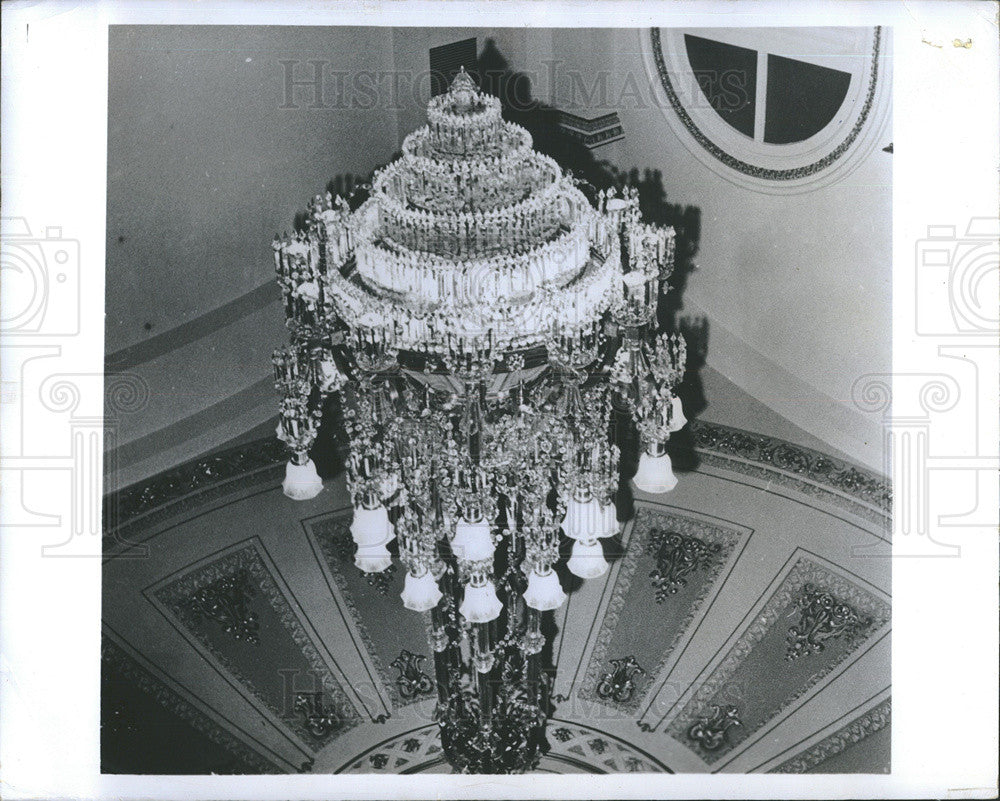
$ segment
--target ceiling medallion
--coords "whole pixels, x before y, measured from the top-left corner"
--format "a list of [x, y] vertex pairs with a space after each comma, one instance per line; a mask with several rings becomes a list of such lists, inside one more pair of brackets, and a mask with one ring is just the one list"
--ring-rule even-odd
[[[667, 99], [663, 109], [668, 122], [686, 147], [704, 164], [726, 179], [741, 186], [771, 193], [794, 193], [817, 188], [845, 176], [875, 147], [888, 114], [889, 61], [883, 29], [879, 26], [869, 29], [838, 29], [827, 36], [843, 33], [844, 41], [832, 42], [826, 60], [843, 65], [846, 72], [809, 63], [808, 56], [794, 59], [771, 53], [767, 36], [779, 36], [770, 29], [762, 30], [758, 51], [724, 43], [726, 39], [754, 41], [753, 30], [737, 36], [718, 28], [719, 43], [673, 29], [652, 28], [644, 44], [648, 68]], [[825, 73], [848, 80], [826, 120], [805, 138], [765, 136], [765, 107], [775, 96], [784, 102], [783, 117], [823, 103], [808, 92], [820, 93], [822, 80], [815, 75]], [[685, 43], [692, 40], [750, 55], [750, 63], [729, 69], [710, 69], [691, 54]], [[780, 63], [784, 72], [771, 83], [756, 71], [766, 69], [765, 61], [774, 72]], [[743, 95], [751, 115], [739, 121], [734, 102]], [[760, 104], [756, 132], [753, 117], [754, 104]], [[796, 66], [804, 74], [795, 76]]]
[[[545, 725], [551, 713], [550, 676], [543, 661], [542, 617], [567, 599], [556, 573], [561, 544], [572, 543], [566, 568], [578, 577], [595, 579], [609, 570], [600, 541], [620, 532], [613, 497], [619, 484], [619, 451], [612, 436], [616, 415], [626, 415], [638, 429], [643, 449], [634, 483], [642, 492], [665, 493], [676, 485], [666, 441], [686, 423], [675, 389], [684, 374], [686, 345], [679, 335], [656, 334], [656, 308], [673, 267], [674, 231], [642, 222], [635, 189], [593, 192], [592, 199], [551, 159], [533, 150], [528, 131], [501, 118], [500, 100], [481, 92], [462, 69], [447, 92], [429, 101], [427, 125], [405, 137], [401, 158], [377, 172], [364, 200], [315, 197], [306, 231], [274, 241], [275, 262], [292, 343], [274, 354], [276, 386], [281, 394], [279, 436], [292, 452], [283, 489], [294, 500], [314, 498], [323, 487], [310, 456], [326, 395], [339, 392], [351, 441], [346, 480], [355, 510], [351, 527], [357, 568], [372, 575], [388, 570], [395, 555], [407, 570], [401, 599], [405, 608], [424, 613], [434, 662], [438, 723], [445, 756], [456, 771], [470, 773], [517, 773], [533, 769], [545, 748]], [[401, 678], [429, 685], [403, 657]]]

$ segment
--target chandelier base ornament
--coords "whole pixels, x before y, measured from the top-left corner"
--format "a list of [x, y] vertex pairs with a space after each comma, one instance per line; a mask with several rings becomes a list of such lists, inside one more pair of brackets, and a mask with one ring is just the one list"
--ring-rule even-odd
[[626, 419], [645, 447], [635, 486], [665, 492], [676, 484], [663, 443], [685, 423], [675, 390], [683, 377], [686, 355], [683, 337], [656, 333], [657, 308], [674, 264], [674, 231], [642, 222], [635, 188], [594, 190], [533, 149], [528, 131], [502, 119], [499, 99], [480, 92], [463, 68], [447, 93], [430, 99], [427, 125], [405, 137], [400, 158], [378, 172], [357, 198], [315, 197], [305, 231], [274, 239], [273, 251], [292, 343], [274, 352], [275, 385], [281, 398], [278, 434], [294, 457], [288, 473], [315, 494], [308, 453], [316, 438], [326, 398], [336, 392], [351, 445], [345, 475], [355, 512], [351, 528], [359, 570], [377, 574], [398, 558], [407, 571], [401, 598], [405, 608], [426, 614], [438, 696], [436, 712], [445, 757], [457, 772], [518, 773], [533, 769], [544, 751], [551, 676], [543, 663], [543, 618], [567, 599], [554, 568], [570, 541], [569, 571], [592, 580], [609, 570], [600, 540], [620, 531], [613, 499], [621, 479], [616, 429]]

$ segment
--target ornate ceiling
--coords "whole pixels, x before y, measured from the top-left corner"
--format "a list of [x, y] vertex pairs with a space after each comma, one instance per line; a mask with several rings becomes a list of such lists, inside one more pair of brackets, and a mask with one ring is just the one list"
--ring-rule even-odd
[[[886, 484], [878, 478], [831, 457], [767, 437], [707, 423], [693, 423], [693, 466], [664, 505], [639, 496], [620, 505], [631, 520], [607, 551], [612, 568], [603, 580], [573, 584], [563, 577], [570, 599], [549, 621], [555, 713], [541, 770], [552, 772], [725, 772], [884, 771], [888, 766], [890, 582]], [[296, 504], [281, 495], [279, 452], [263, 440], [190, 464], [108, 499], [104, 566], [105, 770], [109, 772], [224, 772], [405, 773], [445, 771], [433, 725], [434, 687], [422, 619], [399, 607], [400, 571], [368, 577], [353, 568], [346, 493], [336, 477], [315, 500]], [[186, 768], [150, 756], [164, 730], [193, 744]]]

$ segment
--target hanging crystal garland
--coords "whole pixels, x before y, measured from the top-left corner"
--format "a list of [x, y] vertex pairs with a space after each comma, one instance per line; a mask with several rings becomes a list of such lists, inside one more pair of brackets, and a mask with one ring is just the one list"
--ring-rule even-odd
[[369, 574], [385, 571], [395, 556], [406, 570], [401, 604], [426, 616], [438, 691], [437, 715], [444, 751], [454, 770], [472, 773], [517, 773], [532, 769], [540, 756], [550, 709], [548, 673], [543, 668], [542, 616], [567, 600], [555, 568], [568, 548], [567, 570], [588, 580], [609, 570], [601, 541], [620, 532], [614, 500], [619, 481], [619, 451], [614, 439], [615, 414], [628, 414], [643, 445], [634, 485], [644, 492], [665, 492], [676, 486], [666, 441], [686, 423], [676, 389], [684, 374], [685, 342], [678, 334], [655, 336], [656, 306], [673, 266], [674, 231], [642, 223], [635, 189], [600, 191], [593, 205], [554, 161], [534, 151], [528, 131], [501, 119], [499, 100], [480, 92], [463, 68], [447, 92], [429, 101], [428, 124], [405, 138], [401, 158], [377, 173], [363, 203], [329, 195], [313, 199], [307, 231], [274, 241], [275, 264], [293, 344], [274, 353], [275, 382], [282, 399], [278, 434], [291, 451], [283, 490], [295, 500], [314, 498], [323, 488], [310, 455], [326, 396], [339, 392], [351, 448], [347, 466], [356, 567]]

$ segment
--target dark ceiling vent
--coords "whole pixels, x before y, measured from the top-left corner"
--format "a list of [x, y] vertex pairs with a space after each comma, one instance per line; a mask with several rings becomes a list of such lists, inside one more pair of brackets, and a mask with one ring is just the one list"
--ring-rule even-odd
[[477, 60], [477, 39], [474, 37], [429, 49], [429, 63], [431, 79], [431, 87], [432, 97], [445, 92], [460, 69], [463, 65], [468, 73], [474, 73]]
[[598, 147], [624, 138], [624, 131], [616, 111], [593, 119], [586, 119], [568, 112], [560, 111], [558, 117], [558, 127], [566, 135], [578, 141], [590, 150]]

